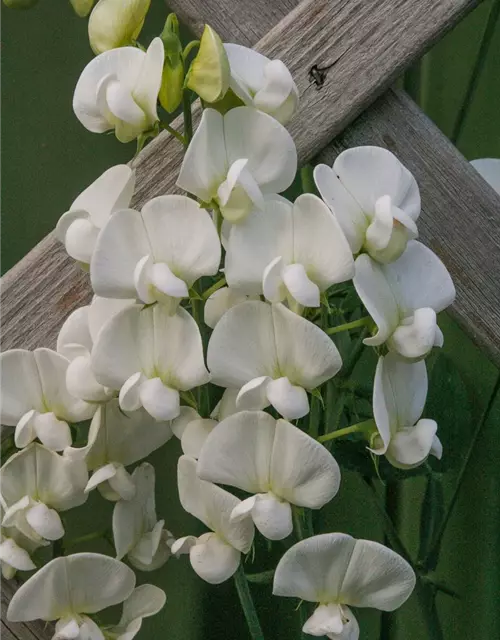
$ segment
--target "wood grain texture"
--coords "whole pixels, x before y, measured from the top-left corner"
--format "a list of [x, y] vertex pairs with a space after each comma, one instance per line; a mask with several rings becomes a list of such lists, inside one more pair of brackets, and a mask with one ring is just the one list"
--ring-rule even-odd
[[17, 580], [6, 581], [2, 579], [1, 602], [1, 617], [2, 631], [1, 636], [2, 640], [43, 640], [52, 638], [54, 631], [52, 624], [39, 621], [26, 624], [9, 622], [6, 617], [6, 613], [8, 605], [17, 587]]
[[367, 112], [363, 114], [314, 159], [313, 163], [324, 162], [331, 165], [336, 156], [346, 148], [361, 145], [375, 145], [388, 148], [410, 169], [419, 184], [422, 198], [422, 213], [418, 223], [421, 240], [437, 253], [449, 269], [457, 288], [457, 298], [450, 312], [466, 332], [480, 345], [496, 364], [500, 364], [500, 197], [483, 179], [404, 92], [390, 91], [376, 101]]

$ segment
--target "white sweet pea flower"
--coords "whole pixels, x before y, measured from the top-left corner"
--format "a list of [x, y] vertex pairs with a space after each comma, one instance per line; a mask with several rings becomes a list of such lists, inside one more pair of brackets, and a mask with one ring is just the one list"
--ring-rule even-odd
[[216, 275], [219, 267], [221, 255], [221, 248], [216, 229], [209, 214], [192, 199], [185, 196], [169, 195], [156, 197], [148, 202], [139, 213], [133, 210], [125, 210], [118, 212], [111, 217], [99, 235], [91, 264], [91, 279], [93, 288], [97, 295], [109, 298], [137, 298], [147, 304], [159, 301], [174, 313], [182, 298], [189, 297], [189, 289], [199, 277]]
[[357, 540], [348, 535], [339, 533], [330, 533], [311, 537], [296, 544], [285, 553], [278, 564], [274, 577], [273, 594], [278, 596], [293, 597], [319, 604], [311, 617], [307, 620], [302, 629], [304, 633], [314, 636], [325, 636], [331, 640], [359, 640], [359, 626], [349, 606], [375, 608], [385, 611], [393, 611], [402, 605], [413, 591], [416, 580], [413, 569], [403, 558], [391, 550], [378, 543], [366, 540]]
[[69, 392], [77, 398], [90, 402], [105, 402], [115, 395], [115, 391], [98, 383], [91, 368], [91, 352], [93, 344], [102, 326], [114, 315], [124, 308], [135, 303], [135, 300], [122, 300], [94, 297], [92, 303], [76, 310], [67, 318], [60, 330], [57, 341], [57, 351], [71, 361], [66, 371], [66, 386]]
[[114, 507], [112, 523], [114, 542], [118, 561], [126, 555], [131, 565], [142, 571], [152, 571], [162, 566], [171, 555], [170, 548], [174, 540], [172, 534], [164, 529], [164, 520], [157, 521], [155, 502], [155, 469], [150, 463], [143, 463], [132, 473], [132, 480], [135, 486], [135, 496], [129, 500], [119, 500]]
[[158, 120], [157, 109], [157, 100], [161, 84], [164, 58], [164, 48], [161, 38], [154, 38], [146, 52], [134, 47], [123, 47], [103, 52], [88, 63], [77, 82], [73, 98], [73, 109], [77, 118], [91, 132], [101, 133], [114, 129], [117, 139], [122, 142], [130, 142], [142, 133], [152, 129]]
[[293, 140], [287, 130], [272, 117], [249, 107], [236, 107], [223, 115], [212, 109], [205, 109], [198, 127], [184, 157], [177, 184], [181, 188], [208, 203], [214, 201], [219, 207], [224, 218], [233, 224], [243, 220], [251, 210], [264, 208], [264, 194], [280, 193], [289, 187], [294, 179], [297, 167], [297, 154]]
[[115, 48], [133, 44], [137, 39], [142, 29], [150, 4], [151, 0], [99, 0], [91, 13], [88, 24], [89, 41], [92, 49], [96, 55]]
[[317, 166], [314, 171], [316, 185], [322, 197], [339, 221], [354, 254], [364, 250], [374, 259], [383, 263], [391, 262], [399, 257], [403, 252], [409, 239], [415, 239], [418, 235], [416, 221], [420, 213], [420, 196], [418, 186], [413, 176], [391, 152], [382, 148], [370, 146], [363, 146], [346, 150], [339, 155], [331, 168], [323, 164]]
[[371, 444], [371, 451], [377, 455], [384, 455], [392, 465], [401, 468], [411, 468], [421, 465], [431, 453], [440, 460], [442, 453], [442, 446], [437, 434], [437, 423], [430, 419], [421, 419], [427, 397], [428, 383], [426, 367], [424, 360], [410, 363], [391, 353], [384, 357], [380, 357], [376, 369], [373, 396], [373, 410], [378, 432]]
[[353, 282], [357, 292], [367, 310], [376, 324], [378, 330], [376, 334], [364, 340], [365, 345], [378, 346], [386, 342], [389, 350], [395, 352], [408, 359], [418, 359], [426, 356], [433, 346], [443, 346], [443, 336], [437, 324], [436, 314], [450, 305], [455, 297], [455, 289], [447, 269], [438, 257], [427, 247], [416, 241], [410, 241], [403, 255], [393, 263], [385, 265], [378, 264], [366, 254], [360, 255], [355, 262], [355, 275]]
[[281, 302], [287, 299], [291, 307], [320, 307], [320, 294], [334, 284], [351, 279], [354, 274], [354, 262], [350, 248], [338, 223], [325, 204], [315, 195], [305, 194], [298, 197], [293, 205], [284, 198], [277, 196], [267, 198], [263, 210], [256, 210], [238, 225], [233, 225], [230, 232], [225, 263], [225, 275], [228, 285], [246, 294], [263, 294], [270, 302]]
[[204, 308], [204, 321], [206, 325], [213, 329], [227, 310], [249, 299], [249, 296], [234, 288], [222, 287], [216, 291], [206, 300]]
[[0, 412], [0, 422], [5, 425], [15, 426], [15, 443], [18, 448], [23, 448], [37, 438], [48, 448], [59, 451], [71, 445], [72, 439], [68, 422], [78, 422], [89, 419], [95, 411], [95, 406], [75, 398], [66, 388], [66, 373], [70, 362], [65, 357], [49, 349], [41, 348], [33, 351], [14, 349], [0, 354], [1, 383], [1, 392], [2, 400]]
[[120, 390], [119, 401], [121, 409], [127, 412], [137, 410], [142, 406], [157, 421], [172, 420], [180, 414], [180, 393], [209, 382], [210, 375], [205, 366], [201, 336], [197, 324], [187, 311], [180, 307], [174, 315], [170, 315], [163, 305], [155, 305], [145, 308], [135, 305], [122, 310], [106, 323], [99, 333], [92, 351], [92, 368], [98, 381], [105, 386]]
[[202, 535], [198, 538], [191, 536], [180, 538], [172, 545], [172, 553], [177, 554], [189, 553], [191, 565], [199, 577], [211, 584], [219, 584], [231, 577], [239, 567], [241, 555], [250, 552], [254, 536], [254, 526], [249, 518], [236, 522], [230, 518], [233, 509], [240, 504], [240, 500], [220, 487], [200, 479], [196, 472], [196, 461], [188, 456], [181, 456], [178, 463], [178, 485], [180, 501], [183, 509], [204, 523], [211, 531]]
[[88, 614], [94, 614], [105, 608], [121, 603], [131, 595], [135, 586], [135, 574], [131, 569], [121, 562], [105, 555], [90, 553], [79, 553], [71, 555], [55, 558], [36, 573], [15, 592], [7, 611], [7, 619], [13, 622], [21, 622], [39, 619], [46, 621], [56, 621], [54, 640], [105, 640], [105, 635]]
[[267, 413], [258, 411], [244, 411], [223, 420], [208, 437], [201, 451], [197, 468], [199, 478], [213, 482], [233, 486], [253, 494], [234, 508], [230, 520], [237, 522], [251, 517], [258, 530], [266, 537], [272, 540], [279, 540], [288, 536], [293, 530], [291, 505], [319, 509], [331, 500], [337, 493], [340, 483], [340, 472], [337, 462], [325, 447], [296, 427], [284, 420], [276, 420]]
[[114, 640], [133, 640], [141, 628], [143, 618], [152, 616], [159, 612], [163, 607], [166, 601], [165, 593], [159, 588], [153, 585], [145, 584], [135, 588], [131, 595], [124, 601], [122, 615], [118, 625], [107, 629], [105, 633], [106, 638]]
[[80, 448], [66, 448], [63, 455], [67, 459], [76, 461], [84, 459], [87, 466], [93, 473], [85, 488], [86, 493], [97, 487], [102, 495], [109, 500], [115, 501], [120, 499], [129, 500], [135, 495], [135, 484], [126, 467], [144, 458], [167, 442], [173, 436], [169, 423], [156, 421], [142, 408], [127, 414], [120, 411], [118, 400], [114, 399], [98, 408], [90, 426], [87, 446]]
[[237, 44], [224, 44], [229, 61], [231, 74], [230, 87], [233, 91], [246, 105], [251, 106], [270, 115], [283, 124], [287, 123], [293, 116], [298, 106], [299, 96], [298, 89], [288, 68], [279, 60], [271, 60], [254, 50]]
[[26, 536], [18, 529], [14, 526], [6, 527], [1, 524], [4, 517], [5, 505], [3, 504], [3, 499], [0, 495], [0, 560], [1, 572], [4, 579], [8, 580], [13, 578], [17, 571], [30, 571], [36, 569], [36, 566], [31, 559], [30, 554], [34, 552], [38, 547], [50, 543], [44, 541], [38, 544]]
[[240, 410], [248, 409], [259, 410], [271, 405], [286, 419], [296, 419], [307, 415], [309, 408], [307, 393], [335, 375], [341, 367], [341, 357], [334, 343], [319, 327], [299, 316], [280, 304], [272, 305], [257, 301], [249, 301], [240, 304], [226, 312], [216, 326], [209, 341], [207, 359], [213, 382], [220, 386], [240, 390], [236, 402]]
[[65, 246], [67, 253], [88, 268], [99, 232], [114, 211], [128, 207], [132, 198], [135, 185], [135, 172], [125, 165], [117, 165], [107, 170], [78, 196], [69, 209], [58, 221], [55, 231], [57, 237]]
[[0, 469], [1, 495], [5, 510], [1, 526], [15, 527], [25, 536], [40, 546], [47, 540], [56, 540], [64, 536], [64, 529], [58, 512], [64, 511], [82, 505], [87, 499], [84, 489], [88, 478], [86, 465], [79, 461], [70, 462], [49, 449], [37, 443], [33, 443], [10, 458]]

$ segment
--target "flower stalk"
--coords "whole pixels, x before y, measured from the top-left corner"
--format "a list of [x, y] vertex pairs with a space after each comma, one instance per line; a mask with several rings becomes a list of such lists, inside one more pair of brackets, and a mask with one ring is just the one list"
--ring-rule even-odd
[[264, 640], [264, 636], [257, 613], [250, 590], [247, 578], [244, 572], [243, 566], [240, 564], [234, 576], [234, 580], [240, 603], [244, 613], [250, 635], [251, 635], [252, 640]]

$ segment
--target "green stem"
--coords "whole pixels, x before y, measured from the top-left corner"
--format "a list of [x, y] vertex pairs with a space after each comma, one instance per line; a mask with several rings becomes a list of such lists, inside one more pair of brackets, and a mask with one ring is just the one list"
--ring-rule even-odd
[[444, 534], [446, 530], [448, 522], [454, 509], [470, 460], [483, 427], [489, 416], [493, 407], [497, 394], [500, 389], [500, 373], [498, 375], [487, 405], [474, 431], [465, 457], [462, 464], [457, 480], [454, 491], [444, 515], [438, 532], [424, 563], [424, 566], [427, 562], [428, 558], [435, 554], [438, 554]]
[[368, 325], [372, 322], [371, 317], [367, 316], [367, 317], [362, 318], [350, 322], [326, 329], [326, 334], [331, 335], [348, 330], [355, 329], [355, 328], [364, 327]]
[[316, 193], [315, 186], [313, 176], [313, 167], [309, 164], [308, 164], [301, 168], [300, 173], [302, 189], [302, 193]]
[[308, 537], [304, 529], [302, 518], [301, 507], [292, 506], [292, 514], [295, 532], [296, 536], [299, 541], [303, 540]]
[[311, 398], [311, 402], [309, 418], [309, 424], [308, 433], [311, 437], [316, 438], [319, 432], [320, 417], [321, 411], [320, 400], [318, 397], [312, 396]]
[[252, 640], [264, 640], [264, 636], [257, 614], [248, 583], [241, 563], [234, 575], [235, 585]]
[[205, 291], [202, 295], [203, 299], [206, 300], [218, 290], [223, 287], [226, 286], [226, 280], [223, 276], [223, 278], [215, 283]]
[[186, 144], [184, 137], [181, 133], [169, 125], [169, 124], [164, 122], [160, 122], [160, 128], [167, 131], [168, 132], [176, 138], [184, 145]]
[[456, 144], [462, 132], [467, 113], [474, 97], [485, 63], [487, 59], [490, 46], [493, 40], [496, 24], [500, 15], [500, 0], [495, 0], [491, 8], [482, 37], [480, 46], [465, 94], [464, 99], [462, 103], [450, 138], [453, 143]]
[[70, 548], [77, 545], [94, 540], [101, 539], [106, 539], [106, 535], [110, 532], [107, 529], [105, 530], [97, 531], [73, 539], [68, 542], [65, 546], [66, 548]]
[[317, 440], [322, 443], [325, 442], [354, 433], [363, 432], [367, 433], [372, 431], [375, 423], [373, 419], [371, 419], [332, 432], [318, 437]]
[[221, 238], [223, 221], [223, 217], [220, 208], [216, 203], [217, 202], [213, 201], [212, 202], [211, 206], [214, 213], [214, 220], [219, 238]]
[[191, 140], [193, 136], [193, 127], [191, 105], [191, 91], [185, 88], [183, 92], [183, 105], [184, 127], [184, 144], [187, 149]]
[[193, 40], [187, 44], [182, 53], [182, 56], [184, 63], [191, 52], [195, 47], [199, 47], [201, 41], [197, 40]]

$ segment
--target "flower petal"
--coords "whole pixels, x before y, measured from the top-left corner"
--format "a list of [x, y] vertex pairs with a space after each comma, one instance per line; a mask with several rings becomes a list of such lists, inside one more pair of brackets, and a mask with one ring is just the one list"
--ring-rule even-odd
[[[278, 303], [286, 299], [287, 295], [287, 287], [284, 280], [284, 265], [282, 257], [280, 256], [271, 261], [265, 268], [262, 275], [262, 291], [264, 296], [269, 302]], [[293, 286], [293, 280], [291, 284]]]
[[345, 187], [331, 168], [323, 164], [315, 166], [314, 173], [314, 177], [315, 183], [322, 198], [338, 221], [343, 232], [349, 244], [353, 254], [357, 254], [363, 245], [366, 228], [368, 224], [368, 220], [360, 205]]
[[354, 263], [351, 250], [339, 224], [326, 205], [316, 196], [312, 194], [303, 194], [296, 199], [293, 209], [294, 241], [293, 253], [294, 257], [293, 261], [304, 266], [310, 279], [314, 281], [322, 291], [337, 283], [352, 279], [354, 272]]
[[124, 309], [111, 318], [102, 328], [98, 335], [92, 351], [92, 366], [96, 379], [102, 384], [113, 389], [120, 389], [128, 378], [140, 371], [148, 372], [154, 370], [154, 337], [153, 308], [142, 309], [141, 305], [134, 305]]
[[331, 616], [335, 611], [335, 608], [339, 605], [332, 604], [328, 605], [320, 605], [304, 625], [303, 630], [307, 633], [314, 635], [324, 635], [326, 632], [329, 640], [358, 640], [360, 631], [358, 623], [353, 613], [345, 605], [341, 607], [341, 616], [342, 628], [339, 633], [327, 632], [326, 629], [336, 628], [333, 626], [338, 618]]
[[402, 468], [409, 468], [417, 466], [423, 463], [432, 451], [436, 435], [437, 425], [434, 420], [426, 419], [418, 420], [417, 425], [404, 428], [399, 430], [392, 439], [386, 454], [388, 460], [395, 466]]
[[244, 219], [253, 209], [258, 209], [262, 210], [264, 207], [264, 198], [259, 186], [250, 172], [247, 166], [248, 160], [244, 158], [234, 161], [231, 165], [227, 174], [226, 180], [221, 183], [217, 191], [217, 196], [221, 212], [225, 220], [234, 223], [238, 223]]
[[340, 370], [342, 363], [340, 355], [333, 341], [320, 328], [289, 310], [281, 304], [274, 304], [272, 308], [272, 313], [277, 355], [281, 375], [287, 377], [292, 384], [303, 387], [308, 390], [313, 389], [332, 377]]
[[291, 384], [287, 377], [282, 377], [268, 383], [266, 387], [266, 393], [267, 399], [281, 416], [288, 420], [299, 419], [309, 413], [309, 403], [306, 391], [301, 387]]
[[37, 414], [34, 419], [33, 424], [34, 430], [38, 438], [44, 446], [55, 451], [61, 451], [72, 445], [72, 438], [71, 431], [67, 422], [60, 420], [51, 412], [47, 413]]
[[136, 588], [123, 604], [122, 615], [118, 627], [125, 627], [136, 620], [154, 615], [162, 609], [166, 601], [166, 596], [163, 590], [151, 584], [144, 584]]
[[406, 358], [414, 359], [423, 357], [429, 353], [432, 348], [436, 343], [436, 336], [441, 337], [437, 332], [437, 320], [435, 312], [431, 307], [417, 309], [411, 318], [406, 319], [400, 326], [398, 326], [388, 341], [388, 348], [392, 350]]
[[34, 356], [32, 352], [21, 349], [15, 349], [0, 353], [1, 385], [1, 392], [2, 398], [0, 423], [14, 427], [24, 414], [33, 409], [39, 411], [43, 410], [42, 389]]
[[96, 245], [99, 229], [93, 225], [89, 219], [81, 217], [75, 218], [72, 223], [67, 226], [67, 230], [64, 236], [64, 242], [67, 253], [74, 259], [87, 265], [90, 263]]
[[349, 566], [350, 560], [356, 543], [355, 539], [348, 535], [339, 533], [331, 533], [314, 536], [299, 542], [286, 551], [277, 566], [274, 577], [273, 594], [278, 596], [295, 597], [312, 602], [337, 602], [344, 576]]
[[160, 378], [156, 377], [147, 380], [141, 383], [139, 390], [139, 396], [143, 407], [152, 417], [159, 421], [164, 421], [171, 420], [178, 416], [180, 411], [180, 399], [178, 391], [167, 386], [162, 382]]
[[205, 202], [210, 202], [217, 192], [217, 188], [225, 179], [228, 168], [228, 163], [224, 137], [224, 119], [222, 115], [213, 109], [204, 109], [200, 123], [185, 154], [176, 185], [181, 189], [193, 194]]
[[191, 421], [201, 419], [201, 417], [196, 410], [190, 407], [186, 406], [181, 406], [179, 416], [174, 419], [171, 423], [171, 428], [174, 435], [180, 440], [186, 428]]
[[134, 374], [127, 379], [121, 388], [119, 394], [119, 405], [122, 410], [128, 412], [132, 412], [136, 411], [141, 407], [142, 403], [140, 396], [140, 390], [141, 386], [146, 379], [144, 375], [139, 371]]
[[[312, 281], [308, 276], [305, 267], [301, 264], [294, 264], [286, 266], [283, 270], [283, 282], [293, 298], [301, 305], [305, 307], [320, 307], [320, 290], [317, 284]], [[281, 302], [278, 299], [273, 302]]]
[[377, 346], [383, 344], [398, 326], [400, 317], [397, 302], [381, 267], [366, 254], [362, 254], [355, 260], [355, 275], [353, 279], [354, 286], [365, 307], [377, 326], [378, 330], [374, 336], [365, 339], [364, 343], [371, 346]]
[[28, 523], [38, 535], [48, 540], [57, 540], [63, 537], [65, 532], [60, 518], [56, 510], [50, 509], [43, 503], [39, 503], [28, 509], [25, 514]]
[[419, 308], [430, 307], [437, 313], [443, 310], [451, 304], [455, 297], [455, 289], [451, 278], [445, 266], [433, 251], [418, 241], [413, 240], [408, 243], [406, 250], [398, 260], [383, 267], [384, 272], [397, 300], [399, 306], [402, 312], [408, 314]]
[[71, 395], [87, 402], [105, 402], [112, 396], [112, 392], [98, 382], [95, 378], [92, 368], [90, 354], [74, 358], [67, 368], [66, 377], [66, 386]]
[[264, 303], [257, 301], [248, 301], [240, 304], [228, 310], [217, 324], [210, 338], [208, 346], [207, 361], [214, 383], [224, 387], [240, 388], [252, 379], [267, 375], [272, 376], [278, 365], [277, 361], [273, 321], [271, 307]]
[[73, 345], [79, 345], [89, 352], [91, 351], [93, 342], [89, 329], [89, 304], [76, 310], [66, 319], [59, 332], [57, 340], [57, 352], [71, 360], [74, 352]]
[[28, 552], [17, 544], [12, 538], [4, 538], [0, 545], [0, 560], [2, 564], [4, 563], [15, 569], [22, 571], [30, 571], [36, 569], [36, 565], [33, 562]]
[[302, 629], [303, 632], [314, 636], [323, 636], [329, 634], [337, 636], [342, 632], [344, 626], [342, 618], [342, 610], [341, 605], [334, 603], [323, 604], [316, 608], [311, 616], [307, 620]]
[[270, 493], [258, 494], [251, 513], [254, 524], [263, 536], [270, 540], [282, 540], [292, 533], [293, 529], [293, 524], [291, 507], [288, 502], [279, 500], [274, 494]]
[[190, 549], [190, 561], [193, 568], [197, 575], [210, 584], [219, 584], [230, 578], [236, 571], [240, 563], [241, 553], [237, 550], [225, 542], [215, 534], [206, 534], [198, 539], [198, 543]]
[[146, 255], [152, 253], [147, 233], [141, 216], [138, 212], [131, 209], [126, 209], [117, 212], [111, 216], [100, 232], [95, 247], [91, 262], [90, 271], [92, 286], [95, 292], [99, 296], [110, 298], [136, 298], [136, 291], [134, 281], [134, 274], [137, 263]]
[[228, 112], [224, 117], [224, 134], [229, 166], [237, 160], [244, 158], [248, 160], [247, 168], [261, 189], [263, 193], [280, 193], [289, 187], [293, 181], [297, 168], [297, 153], [292, 137], [282, 125], [269, 115], [248, 107], [236, 107]]
[[152, 41], [147, 50], [143, 60], [141, 69], [134, 86], [132, 94], [134, 99], [146, 115], [149, 126], [153, 124], [158, 120], [157, 109], [157, 102], [161, 84], [164, 59], [164, 48], [163, 43], [159, 37], [155, 37]]
[[191, 197], [177, 195], [169, 195], [153, 198], [143, 207], [141, 212], [156, 263], [166, 263], [175, 276], [185, 281], [189, 287], [201, 276], [216, 275], [219, 266], [221, 255], [221, 246], [215, 226], [208, 212], [200, 207]]
[[102, 327], [114, 316], [119, 312], [124, 309], [135, 304], [135, 297], [130, 299], [116, 299], [94, 296], [88, 310], [88, 327], [93, 342], [95, 342]]
[[240, 389], [236, 398], [236, 407], [239, 411], [250, 410], [262, 410], [269, 406], [270, 401], [268, 400], [267, 393], [268, 386], [271, 381], [270, 376], [262, 376], [251, 380]]
[[254, 107], [271, 115], [283, 124], [290, 120], [298, 105], [298, 90], [288, 68], [279, 60], [272, 60], [267, 63], [264, 68], [264, 82], [254, 96]]
[[200, 478], [213, 482], [230, 485], [244, 490], [253, 494], [267, 491], [269, 484], [270, 464], [273, 446], [276, 422], [272, 416], [261, 411], [244, 411], [227, 418], [218, 424], [206, 440], [198, 461], [197, 471]]
[[210, 419], [200, 419], [192, 420], [186, 427], [183, 433], [181, 441], [182, 450], [184, 454], [197, 459], [207, 438], [217, 424], [217, 421]]
[[500, 159], [494, 158], [483, 158], [470, 161], [472, 165], [489, 184], [500, 194]]
[[[285, 420], [277, 420], [271, 461], [270, 482], [273, 493], [296, 505], [311, 508], [321, 508], [335, 496], [339, 489], [341, 476], [339, 466], [329, 451], [322, 445], [302, 431]], [[300, 464], [296, 463], [300, 458]]]
[[238, 290], [227, 287], [222, 287], [211, 295], [207, 300], [204, 307], [204, 321], [212, 330], [227, 310], [238, 304], [247, 300], [247, 296]]
[[378, 543], [366, 540], [357, 540], [345, 573], [341, 590], [340, 601], [355, 607], [372, 607], [385, 611], [393, 611], [404, 603], [410, 595], [415, 585], [416, 578], [413, 570], [406, 560], [393, 551]]
[[36, 573], [16, 591], [9, 605], [7, 618], [14, 622], [38, 619], [51, 620], [61, 618], [69, 611], [77, 613], [94, 613], [123, 601], [132, 593], [135, 585], [135, 576], [132, 570], [119, 561], [104, 555], [91, 553], [80, 553], [54, 559]]

